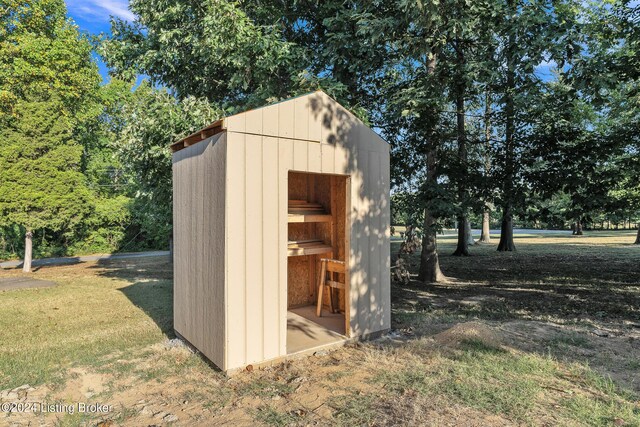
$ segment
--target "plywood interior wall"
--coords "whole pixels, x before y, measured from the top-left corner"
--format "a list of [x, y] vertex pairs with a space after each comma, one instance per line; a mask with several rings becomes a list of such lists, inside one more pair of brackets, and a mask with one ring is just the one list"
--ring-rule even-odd
[[[319, 272], [319, 261], [323, 257], [345, 260], [345, 241], [346, 189], [346, 177], [332, 175], [296, 172], [289, 172], [289, 200], [303, 200], [321, 204], [326, 212], [331, 213], [333, 219], [332, 223], [296, 223], [288, 224], [288, 240], [321, 239], [334, 248], [333, 254], [329, 254], [288, 257], [288, 290], [288, 308], [292, 308], [316, 303]], [[344, 312], [345, 308], [344, 292], [336, 292], [336, 296], [339, 300], [339, 309]], [[325, 305], [329, 304], [328, 294], [325, 293]], [[344, 282], [344, 275], [340, 274], [338, 279]]]

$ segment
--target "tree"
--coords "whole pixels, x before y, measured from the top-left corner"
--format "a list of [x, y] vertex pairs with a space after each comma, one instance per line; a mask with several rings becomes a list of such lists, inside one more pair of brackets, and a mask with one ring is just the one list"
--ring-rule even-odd
[[467, 81], [469, 70], [466, 65], [467, 59], [468, 29], [467, 16], [465, 12], [467, 8], [465, 2], [455, 2], [455, 7], [457, 22], [453, 30], [451, 47], [455, 54], [454, 65], [454, 78], [452, 92], [454, 100], [456, 116], [456, 136], [458, 148], [457, 168], [462, 173], [458, 174], [457, 185], [457, 192], [459, 207], [459, 212], [457, 216], [458, 226], [458, 233], [457, 246], [453, 256], [469, 256], [469, 243], [470, 227], [466, 211], [467, 187], [465, 178], [467, 174], [468, 165], [466, 116], [465, 102], [468, 96]]
[[[458, 242], [454, 255], [461, 256], [469, 255], [469, 245], [474, 245], [469, 220], [469, 210], [473, 207], [478, 208], [478, 201], [483, 198], [487, 184], [486, 158], [478, 157], [478, 146], [481, 142], [490, 143], [483, 140], [480, 131], [480, 123], [477, 119], [482, 116], [480, 111], [483, 102], [482, 95], [486, 90], [486, 80], [492, 76], [491, 58], [495, 56], [496, 45], [492, 41], [495, 30], [495, 2], [487, 1], [479, 1], [470, 6], [465, 2], [453, 1], [448, 4], [450, 32], [444, 34], [448, 39], [444, 52], [449, 52], [450, 76], [448, 94], [455, 112], [456, 128], [457, 157], [447, 169], [447, 174], [456, 187], [457, 195]], [[484, 155], [489, 156], [489, 150], [485, 149]]]
[[63, 0], [12, 0], [0, 12], [0, 136], [3, 141], [0, 151], [0, 216], [3, 226], [17, 224], [25, 230], [25, 272], [30, 270], [31, 238], [36, 229], [71, 230], [78, 226], [88, 213], [91, 196], [81, 172], [83, 148], [79, 143], [77, 130], [87, 116], [92, 95], [97, 91], [99, 79], [97, 68], [91, 59], [91, 45], [66, 18], [66, 10]]
[[575, 85], [597, 112], [596, 124], [599, 137], [609, 156], [605, 161], [600, 161], [597, 170], [606, 177], [606, 182], [600, 179], [597, 186], [598, 190], [607, 194], [600, 197], [599, 207], [607, 210], [610, 214], [615, 213], [627, 216], [632, 212], [637, 212], [640, 205], [638, 186], [640, 179], [638, 156], [640, 152], [640, 32], [638, 24], [640, 20], [640, 5], [629, 0], [618, 0], [605, 3], [588, 3], [584, 13], [585, 48], [571, 71], [571, 76]]
[[171, 233], [172, 211], [172, 177], [171, 154], [169, 145], [193, 131], [209, 124], [223, 115], [222, 110], [214, 108], [207, 100], [199, 99], [189, 96], [180, 101], [164, 89], [155, 89], [146, 81], [141, 83], [124, 105], [120, 113], [126, 120], [111, 145], [122, 166], [123, 172], [130, 179], [129, 192], [136, 197], [132, 208], [134, 216], [139, 223], [141, 233], [147, 241], [161, 247], [165, 244]]
[[575, 39], [575, 31], [578, 21], [579, 2], [573, 0], [532, 2], [516, 0], [506, 0], [503, 6], [503, 19], [496, 27], [496, 39], [501, 47], [497, 50], [496, 63], [499, 72], [491, 91], [499, 96], [496, 117], [500, 119], [504, 134], [504, 139], [494, 163], [494, 170], [500, 183], [498, 203], [502, 209], [501, 233], [498, 251], [515, 251], [513, 236], [513, 223], [514, 215], [525, 207], [526, 184], [524, 180], [527, 132], [531, 131], [527, 110], [531, 104], [536, 102], [536, 97], [540, 93], [539, 88], [543, 81], [536, 71], [536, 66], [549, 59], [558, 63], [559, 67], [579, 49], [580, 39]]
[[[484, 114], [483, 118], [484, 132], [484, 143], [482, 147], [482, 181], [484, 185], [485, 193], [490, 193], [492, 189], [490, 181], [491, 171], [491, 141], [493, 136], [491, 121], [491, 94], [487, 91], [484, 101]], [[490, 230], [491, 204], [489, 202], [489, 196], [484, 193], [483, 198], [484, 203], [482, 211], [482, 216], [481, 235], [478, 243], [491, 243]]]
[[79, 226], [90, 211], [91, 194], [86, 187], [84, 177], [80, 171], [82, 147], [72, 139], [72, 127], [67, 118], [58, 113], [63, 107], [58, 101], [46, 101], [18, 102], [14, 107], [15, 118], [0, 131], [0, 138], [4, 141], [0, 148], [0, 217], [5, 225], [18, 224], [25, 229], [26, 247], [24, 270], [28, 272], [31, 264], [30, 254], [32, 237], [35, 230], [46, 228], [53, 230], [68, 230]]
[[443, 280], [444, 276], [440, 269], [437, 245], [438, 218], [443, 206], [438, 179], [438, 156], [442, 141], [440, 113], [444, 99], [437, 89], [441, 84], [438, 61], [442, 47], [437, 32], [441, 17], [436, 3], [427, 2], [414, 5], [404, 5], [393, 12], [394, 20], [388, 20], [389, 10], [383, 10], [383, 16], [374, 8], [360, 16], [361, 27], [360, 34], [374, 40], [379, 40], [380, 35], [394, 34], [394, 38], [386, 42], [386, 51], [395, 52], [390, 58], [383, 90], [388, 104], [384, 116], [387, 123], [385, 131], [389, 136], [395, 136], [393, 154], [397, 169], [395, 176], [404, 176], [403, 181], [418, 180], [423, 211], [421, 259], [418, 278], [422, 282], [431, 283]]
[[169, 8], [162, 3], [154, 0], [132, 0], [129, 9], [138, 17], [133, 24], [115, 18], [112, 22], [112, 36], [103, 42], [101, 52], [113, 74], [130, 81], [136, 74], [147, 74], [154, 84], [158, 83], [174, 90], [179, 99], [189, 96], [207, 99], [211, 102], [232, 110], [244, 109], [261, 105], [268, 101], [278, 100], [317, 88], [319, 79], [306, 72], [308, 62], [303, 49], [283, 38], [277, 25], [257, 25], [243, 10], [241, 3], [218, 0], [203, 2], [194, 2], [186, 0], [175, 0]]

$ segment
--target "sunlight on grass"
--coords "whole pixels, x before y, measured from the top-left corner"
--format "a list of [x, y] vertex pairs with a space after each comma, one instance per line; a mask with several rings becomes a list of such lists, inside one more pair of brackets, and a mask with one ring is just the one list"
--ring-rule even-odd
[[[102, 357], [111, 354], [123, 354], [162, 340], [172, 321], [171, 280], [152, 280], [140, 284], [135, 281], [96, 275], [89, 269], [82, 273], [52, 278], [60, 284], [52, 288], [37, 290], [19, 290], [0, 293], [0, 327], [3, 332], [0, 336], [0, 389], [12, 388], [24, 384], [60, 383], [64, 378], [65, 369], [72, 366], [93, 365], [98, 366], [103, 363]], [[145, 299], [152, 305], [140, 307], [133, 303]]]

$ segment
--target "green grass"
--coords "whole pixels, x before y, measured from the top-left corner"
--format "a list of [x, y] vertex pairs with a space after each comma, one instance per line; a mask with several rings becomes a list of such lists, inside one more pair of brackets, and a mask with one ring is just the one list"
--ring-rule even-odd
[[536, 396], [541, 392], [540, 383], [546, 376], [553, 375], [554, 363], [537, 356], [518, 356], [476, 340], [463, 341], [462, 349], [451, 354], [441, 356], [432, 367], [414, 366], [401, 371], [382, 372], [375, 378], [378, 383], [400, 395], [405, 394], [409, 391], [414, 391], [432, 398], [445, 396], [467, 406], [493, 413], [503, 414], [518, 421], [526, 420], [535, 403]]
[[379, 397], [372, 394], [364, 394], [349, 392], [349, 394], [333, 396], [329, 401], [329, 405], [334, 409], [334, 417], [338, 424], [342, 426], [351, 426], [358, 425], [360, 426], [373, 425], [378, 417], [376, 411], [376, 404]]
[[[136, 280], [132, 278], [115, 277], [108, 271], [97, 274], [93, 271], [76, 271], [79, 267], [65, 267], [66, 275], [51, 277], [60, 284], [55, 287], [37, 290], [20, 290], [0, 293], [0, 328], [3, 332], [0, 336], [0, 390], [27, 384], [34, 386], [45, 383], [59, 384], [65, 380], [65, 368], [73, 366], [101, 366], [113, 356], [121, 356], [163, 339], [170, 330], [172, 319], [171, 281], [166, 272], [164, 277]], [[37, 278], [48, 278], [47, 270], [41, 270], [33, 275]]]
[[[548, 400], [559, 400], [561, 409], [554, 409], [557, 420], [562, 420], [561, 425], [576, 422], [587, 425], [602, 426], [611, 425], [615, 419], [623, 419], [627, 425], [640, 426], [640, 407], [634, 403], [635, 396], [617, 387], [611, 380], [596, 373], [584, 365], [574, 365], [569, 372], [563, 364], [552, 358], [531, 354], [515, 353], [491, 346], [479, 340], [463, 340], [460, 349], [445, 353], [422, 364], [412, 364], [404, 369], [380, 371], [374, 378], [374, 382], [383, 389], [395, 394], [395, 398], [386, 398], [396, 402], [417, 393], [429, 401], [441, 399], [474, 408], [486, 413], [502, 415], [508, 419], [527, 424], [537, 424], [538, 416], [547, 410]], [[348, 408], [356, 406], [355, 410], [347, 411], [341, 413], [357, 423], [361, 420], [360, 412], [366, 412], [367, 400], [360, 398], [349, 404]], [[550, 396], [549, 391], [567, 391], [559, 396]]]
[[589, 349], [593, 348], [593, 345], [589, 339], [583, 334], [575, 332], [567, 332], [563, 333], [559, 333], [554, 337], [547, 341], [549, 346], [558, 349], [562, 349], [566, 351], [570, 351], [574, 347]]
[[256, 420], [270, 426], [290, 426], [296, 424], [299, 420], [297, 416], [288, 412], [283, 412], [276, 409], [270, 405], [262, 405], [254, 412], [254, 416]]

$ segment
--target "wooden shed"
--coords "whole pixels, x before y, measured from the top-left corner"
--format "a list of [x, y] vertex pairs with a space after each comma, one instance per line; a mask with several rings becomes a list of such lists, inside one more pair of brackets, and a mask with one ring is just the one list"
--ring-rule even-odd
[[222, 370], [228, 371], [340, 344], [345, 341], [378, 335], [390, 328], [389, 185], [389, 146], [377, 134], [325, 93], [318, 91], [313, 93], [224, 118], [172, 145], [173, 157], [174, 295], [174, 327], [176, 332]]

